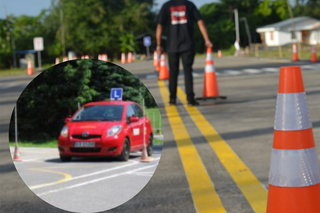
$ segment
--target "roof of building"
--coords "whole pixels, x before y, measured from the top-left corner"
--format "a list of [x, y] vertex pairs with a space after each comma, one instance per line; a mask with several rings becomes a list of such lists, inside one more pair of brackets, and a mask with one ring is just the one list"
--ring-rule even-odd
[[[257, 32], [265, 32], [270, 31], [279, 30], [284, 27], [287, 27], [292, 25], [292, 20], [294, 24], [298, 24], [300, 22], [304, 21], [309, 20], [313, 22], [319, 22], [320, 24], [320, 21], [316, 19], [310, 17], [304, 16], [300, 17], [298, 17], [291, 19], [293, 20], [289, 19], [285, 20], [275, 23], [263, 26], [256, 29]], [[296, 30], [300, 29], [302, 27], [297, 27]], [[291, 30], [290, 28], [289, 30]]]

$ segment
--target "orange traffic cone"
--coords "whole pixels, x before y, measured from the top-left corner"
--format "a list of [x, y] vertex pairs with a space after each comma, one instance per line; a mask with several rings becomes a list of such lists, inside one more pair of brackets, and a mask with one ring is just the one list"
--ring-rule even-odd
[[100, 60], [107, 61], [108, 61], [108, 57], [107, 54], [102, 54], [102, 59]]
[[317, 62], [316, 49], [314, 45], [313, 44], [312, 49], [311, 62]]
[[221, 50], [218, 50], [218, 57], [221, 58], [222, 56]]
[[55, 61], [55, 65], [56, 65], [60, 63], [59, 57], [56, 57]]
[[128, 55], [128, 63], [132, 63], [133, 59], [132, 54], [132, 52], [129, 52]]
[[85, 56], [81, 56], [81, 59], [85, 59]]
[[160, 68], [159, 75], [159, 80], [164, 80], [169, 79], [169, 74], [166, 62], [166, 58], [165, 54], [161, 54]]
[[219, 91], [216, 76], [213, 59], [212, 50], [211, 48], [207, 48], [206, 62], [205, 69], [204, 84], [203, 93], [203, 97], [204, 99], [209, 98], [226, 98], [224, 97], [220, 97], [219, 95]]
[[121, 56], [121, 64], [125, 64], [126, 62], [125, 53], [122, 53]]
[[155, 68], [155, 71], [159, 72], [160, 68], [159, 64], [160, 66], [159, 60], [159, 56], [157, 51], [154, 51], [154, 56], [153, 60], [154, 58], [153, 64]]
[[286, 67], [281, 67], [274, 126], [274, 135], [269, 178], [269, 186], [267, 208], [267, 213], [286, 213], [301, 212], [316, 213], [320, 212], [320, 170], [319, 163], [315, 146], [311, 120], [310, 120], [308, 107], [300, 67], [296, 66], [290, 66]]
[[68, 57], [63, 57], [63, 62], [64, 62], [68, 61]]
[[98, 56], [98, 60], [102, 60], [102, 55], [100, 53]]
[[77, 56], [73, 56], [72, 59], [75, 60], [77, 59]]
[[86, 54], [84, 58], [86, 59], [89, 59], [89, 56], [87, 55]]
[[295, 43], [294, 42], [292, 47], [293, 49], [293, 55], [292, 60], [294, 61], [298, 61], [299, 59], [298, 60], [297, 48]]
[[13, 159], [13, 161], [21, 161], [19, 150], [17, 145], [15, 145]]
[[28, 60], [27, 65], [27, 71], [28, 75], [32, 75], [33, 73], [33, 69], [32, 65], [31, 60]]

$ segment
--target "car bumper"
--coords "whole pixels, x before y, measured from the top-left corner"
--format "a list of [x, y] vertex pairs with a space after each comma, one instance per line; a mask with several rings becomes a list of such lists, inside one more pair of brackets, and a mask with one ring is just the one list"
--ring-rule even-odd
[[[59, 154], [65, 156], [77, 157], [92, 156], [117, 156], [121, 154], [124, 139], [121, 137], [122, 138], [117, 138], [113, 137], [113, 138], [94, 140], [81, 140], [75, 139], [59, 138], [58, 143]], [[83, 142], [95, 142], [95, 146], [93, 147], [75, 147], [75, 142]]]

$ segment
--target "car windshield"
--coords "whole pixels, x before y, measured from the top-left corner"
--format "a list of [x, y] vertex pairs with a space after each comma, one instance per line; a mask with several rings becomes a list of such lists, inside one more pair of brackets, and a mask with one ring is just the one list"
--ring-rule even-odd
[[72, 121], [76, 122], [85, 121], [121, 121], [122, 118], [123, 106], [119, 105], [95, 105], [93, 106], [89, 106], [85, 107], [78, 112], [77, 113], [73, 118]]

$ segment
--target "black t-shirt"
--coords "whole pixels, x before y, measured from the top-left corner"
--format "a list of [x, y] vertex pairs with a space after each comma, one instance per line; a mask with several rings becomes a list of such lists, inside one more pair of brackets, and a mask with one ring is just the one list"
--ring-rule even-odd
[[163, 5], [157, 17], [157, 24], [161, 24], [162, 26], [166, 27], [167, 33], [167, 52], [181, 52], [189, 50], [195, 50], [194, 31], [193, 22], [196, 22], [202, 19], [202, 18], [198, 10], [192, 2], [185, 0], [170, 0]]

